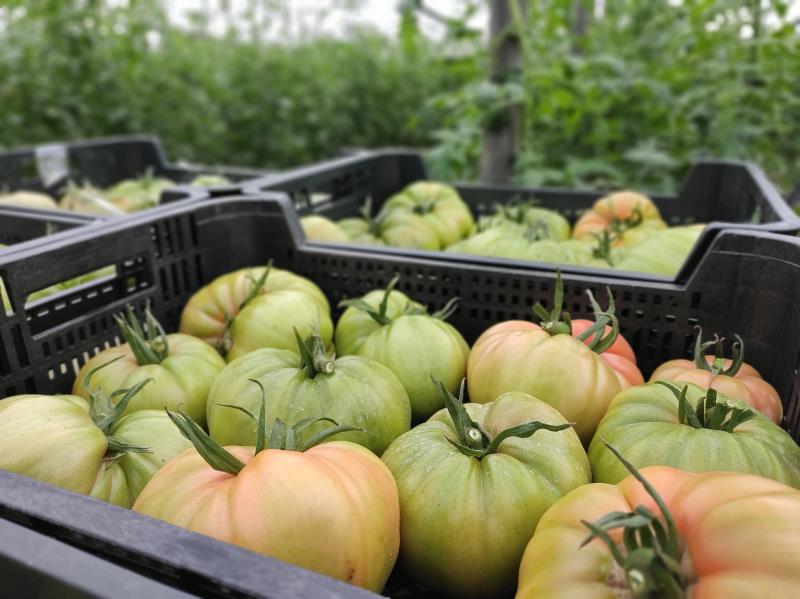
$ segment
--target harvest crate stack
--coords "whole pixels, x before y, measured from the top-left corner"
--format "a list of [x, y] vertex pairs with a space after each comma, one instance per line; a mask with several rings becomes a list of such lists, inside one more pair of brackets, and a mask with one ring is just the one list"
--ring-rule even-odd
[[[787, 555], [800, 523], [800, 241], [797, 220], [760, 171], [748, 163], [697, 162], [676, 197], [651, 197], [667, 225], [706, 224], [679, 270], [671, 276], [344, 241], [329, 243], [307, 239], [301, 217], [355, 218], [368, 198], [376, 215], [397, 192], [428, 177], [418, 153], [394, 150], [362, 153], [291, 171], [243, 179], [209, 193], [181, 186], [191, 197], [107, 221], [8, 207], [8, 225], [9, 247], [0, 252], [5, 307], [0, 322], [0, 523], [44, 546], [66, 545], [76, 564], [98, 559], [143, 592], [208, 596], [464, 597], [557, 595], [616, 575], [631, 589], [643, 569], [661, 586], [706, 588], [716, 597], [741, 583], [704, 571], [704, 548], [684, 543], [692, 530], [721, 548], [715, 559], [737, 564], [737, 546], [723, 535], [734, 523], [766, 556]], [[570, 228], [604, 193], [462, 184], [454, 187], [474, 217], [494, 215], [495, 206], [532, 198], [567, 219]], [[751, 588], [767, 593], [800, 590], [800, 563], [790, 556], [772, 571], [766, 561], [746, 574]], [[605, 539], [616, 538], [628, 529], [614, 575]], [[625, 559], [637, 546], [655, 553], [643, 567]], [[54, 583], [77, 590], [79, 583], [67, 572], [53, 571]], [[582, 570], [586, 555], [603, 565]], [[624, 479], [632, 470], [650, 486]], [[553, 571], [571, 571], [570, 578], [549, 579]], [[596, 539], [580, 550], [587, 533]]]

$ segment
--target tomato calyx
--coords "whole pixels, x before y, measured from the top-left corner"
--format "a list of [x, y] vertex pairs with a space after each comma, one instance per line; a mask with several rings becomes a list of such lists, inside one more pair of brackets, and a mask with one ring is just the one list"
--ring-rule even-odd
[[756, 416], [755, 412], [748, 408], [739, 408], [726, 401], [722, 403], [717, 403], [718, 393], [715, 389], [708, 389], [705, 396], [698, 401], [694, 411], [686, 397], [688, 386], [679, 391], [677, 387], [665, 381], [656, 381], [656, 383], [666, 387], [673, 393], [678, 400], [678, 419], [680, 423], [699, 429], [703, 428], [713, 430], [718, 430], [733, 433], [736, 427], [750, 420]]
[[[581, 523], [589, 529], [589, 533], [580, 545], [581, 549], [595, 539], [600, 539], [608, 548], [615, 562], [624, 572], [628, 588], [636, 599], [653, 599], [657, 598], [676, 599], [684, 597], [684, 591], [690, 582], [690, 576], [682, 565], [675, 521], [663, 500], [656, 490], [638, 470], [623, 457], [615, 447], [600, 439], [635, 478], [639, 481], [658, 507], [661, 518], [645, 506], [636, 506], [632, 512], [611, 512], [592, 523], [582, 519]], [[623, 529], [621, 548], [611, 537], [608, 531]]]
[[600, 259], [606, 262], [609, 266], [613, 267], [615, 265], [612, 256], [612, 248], [613, 244], [619, 237], [617, 234], [613, 233], [606, 229], [605, 229], [598, 233], [591, 233], [597, 245], [593, 248], [592, 253], [593, 258]]
[[523, 233], [523, 238], [532, 243], [538, 241], [549, 239], [549, 230], [546, 223], [543, 221], [539, 220], [530, 224], [529, 224]]
[[[107, 438], [107, 451], [105, 459], [112, 462], [127, 453], [150, 453], [149, 448], [128, 444], [112, 436], [110, 432], [127, 407], [130, 401], [142, 388], [154, 379], [146, 378], [130, 388], [115, 390], [109, 397], [99, 388], [94, 390], [90, 386], [91, 380], [96, 372], [125, 357], [119, 356], [92, 369], [83, 380], [83, 386], [89, 398], [89, 415], [94, 423]], [[115, 404], [114, 399], [121, 397]]]
[[[399, 282], [400, 276], [396, 275], [388, 284], [381, 301], [377, 308], [362, 298], [347, 299], [339, 302], [339, 307], [353, 307], [366, 313], [377, 323], [382, 326], [390, 325], [394, 320], [387, 315], [389, 298]], [[409, 315], [429, 315], [432, 317], [444, 321], [454, 313], [458, 306], [459, 297], [454, 297], [449, 300], [443, 308], [431, 314], [429, 314], [427, 308], [415, 305], [411, 302], [408, 302], [398, 317]]]
[[381, 224], [378, 218], [372, 216], [372, 199], [368, 197], [359, 209], [359, 216], [366, 222], [368, 229], [368, 233], [376, 237], [380, 238], [382, 231]]
[[305, 370], [308, 377], [312, 379], [318, 374], [322, 373], [328, 375], [333, 374], [335, 367], [335, 356], [328, 354], [323, 341], [319, 334], [316, 330], [304, 340], [300, 336], [296, 328], [293, 328], [300, 356], [300, 368]]
[[496, 452], [503, 441], [511, 437], [524, 438], [530, 437], [539, 430], [546, 430], [557, 432], [571, 427], [572, 423], [567, 423], [556, 425], [533, 421], [521, 424], [502, 431], [493, 438], [479, 423], [471, 418], [464, 406], [464, 395], [466, 379], [462, 379], [458, 399], [453, 395], [441, 381], [432, 377], [434, 382], [439, 388], [452, 422], [454, 432], [458, 435], [458, 441], [454, 441], [447, 436], [444, 437], [464, 455], [481, 459]]
[[339, 307], [353, 307], [366, 313], [377, 323], [382, 326], [391, 324], [392, 320], [387, 315], [388, 305], [389, 299], [396, 286], [399, 281], [399, 275], [392, 278], [385, 290], [381, 301], [377, 309], [362, 298], [358, 298], [343, 300], [339, 303]]
[[263, 290], [273, 265], [273, 261], [269, 260], [265, 269], [257, 279], [249, 272], [246, 278], [252, 283], [251, 290], [242, 302], [238, 306], [235, 313], [225, 313], [225, 321], [223, 329], [214, 347], [224, 358], [230, 350], [233, 343], [231, 330], [236, 317], [248, 304], [258, 297], [263, 294]]
[[[337, 434], [356, 431], [363, 432], [363, 429], [346, 425], [340, 425], [333, 419], [326, 417], [307, 417], [289, 426], [279, 419], [274, 420], [271, 430], [267, 431], [266, 416], [266, 392], [261, 382], [256, 379], [247, 379], [259, 387], [261, 394], [260, 408], [258, 418], [242, 406], [227, 404], [216, 404], [220, 406], [238, 410], [255, 422], [257, 435], [254, 450], [254, 456], [267, 449], [304, 452]], [[165, 408], [168, 416], [183, 436], [189, 440], [203, 459], [212, 469], [235, 476], [245, 467], [244, 463], [209, 436], [203, 429], [179, 408], [177, 415]], [[319, 422], [328, 422], [333, 424], [304, 441], [301, 435], [308, 427]]]
[[[724, 339], [715, 334], [713, 340], [704, 342], [702, 340], [702, 328], [697, 326], [697, 334], [694, 351], [694, 360], [695, 366], [699, 369], [711, 372], [712, 376], [722, 375], [734, 377], [740, 369], [744, 361], [744, 341], [738, 334], [734, 336], [736, 340], [732, 346], [732, 357], [730, 367], [724, 368], [725, 360], [723, 346]], [[714, 358], [710, 364], [706, 358], [706, 350], [714, 345]]]
[[424, 216], [434, 211], [437, 200], [426, 199], [428, 200], [417, 201], [412, 209], [413, 213], [418, 214], [416, 215]]
[[[587, 295], [595, 317], [595, 322], [575, 338], [583, 342], [591, 338], [590, 342], [586, 344], [588, 348], [599, 354], [609, 349], [614, 343], [619, 335], [619, 323], [615, 313], [615, 305], [613, 295], [608, 287], [607, 290], [609, 301], [608, 308], [603, 312], [590, 290], [586, 290]], [[571, 316], [563, 307], [564, 290], [560, 269], [557, 269], [553, 308], [550, 312], [540, 303], [534, 304], [533, 309], [534, 313], [541, 319], [540, 326], [543, 330], [552, 336], [561, 334], [572, 335]], [[607, 334], [605, 328], [610, 325], [612, 329]]]
[[141, 366], [152, 364], [159, 364], [168, 357], [169, 353], [168, 337], [163, 328], [150, 310], [149, 306], [145, 308], [145, 324], [144, 328], [134, 313], [132, 306], [128, 305], [125, 312], [113, 316], [123, 337], [131, 349], [137, 362]]
[[[630, 216], [629, 216], [624, 219], [612, 218], [610, 226], [611, 231], [617, 236], [622, 236], [627, 230], [635, 228], [639, 226], [643, 223], [644, 219], [641, 203], [637, 203]], [[609, 199], [609, 209], [613, 210], [612, 201]]]

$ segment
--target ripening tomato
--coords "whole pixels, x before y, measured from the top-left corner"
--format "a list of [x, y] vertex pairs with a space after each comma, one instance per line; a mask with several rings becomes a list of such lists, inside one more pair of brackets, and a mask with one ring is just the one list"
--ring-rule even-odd
[[309, 426], [316, 424], [318, 419], [305, 419], [291, 426], [278, 421], [267, 431], [262, 409], [257, 425], [261, 431], [254, 447], [229, 446], [224, 448], [214, 442], [191, 419], [171, 415], [195, 446], [169, 462], [145, 487], [133, 507], [136, 511], [289, 563], [377, 592], [382, 589], [395, 563], [399, 544], [399, 504], [396, 484], [386, 466], [367, 449], [349, 442], [322, 442], [330, 436], [352, 427], [335, 425], [308, 439], [306, 435]]
[[[584, 443], [588, 444], [609, 403], [625, 385], [641, 378], [636, 365], [625, 358], [626, 348], [618, 344], [614, 359], [608, 360], [601, 356], [618, 340], [618, 324], [613, 312], [613, 298], [606, 313], [601, 312], [592, 296], [591, 300], [596, 312], [596, 322], [576, 337], [572, 336], [572, 330], [562, 313], [563, 288], [559, 272], [556, 283], [556, 297], [553, 310], [549, 313], [539, 304], [533, 308], [542, 320], [541, 326], [525, 321], [509, 321], [495, 325], [483, 333], [475, 343], [470, 353], [467, 370], [470, 400], [474, 402], [485, 403], [507, 391], [521, 391], [532, 395], [553, 406], [568, 420], [575, 423], [575, 429]], [[606, 334], [607, 324], [612, 327]]]
[[328, 301], [322, 291], [311, 281], [287, 271], [269, 267], [263, 268], [247, 268], [220, 276], [197, 292], [188, 301], [181, 316], [180, 332], [200, 338], [217, 348], [230, 361], [256, 349], [275, 348], [296, 351], [294, 327], [303, 335], [308, 335], [316, 328], [326, 344], [331, 344], [333, 329]]
[[189, 443], [175, 428], [162, 410], [142, 410], [123, 416], [127, 404], [148, 383], [146, 379], [124, 393], [113, 406], [110, 395], [93, 388], [89, 400], [72, 395], [20, 395], [0, 400], [0, 468], [35, 478], [62, 488], [110, 502], [123, 507], [130, 507], [142, 488], [165, 463], [189, 447]]
[[[781, 399], [774, 387], [764, 380], [756, 369], [744, 362], [744, 343], [738, 335], [733, 348], [733, 359], [723, 359], [722, 340], [717, 338], [713, 341], [702, 343], [702, 331], [699, 331], [696, 339], [694, 360], [678, 359], [666, 362], [657, 368], [650, 377], [650, 382], [659, 381], [670, 381], [696, 384], [704, 389], [712, 388], [724, 395], [744, 402], [778, 424], [782, 421], [783, 411]], [[717, 346], [715, 355], [705, 355], [704, 351], [713, 345]]]
[[447, 407], [393, 442], [382, 457], [398, 483], [401, 514], [401, 561], [411, 578], [427, 587], [454, 597], [504, 597], [512, 594], [522, 553], [541, 515], [565, 493], [590, 481], [588, 462], [579, 438], [558, 411], [525, 393], [508, 393], [485, 405], [463, 404], [440, 385]]
[[663, 228], [663, 222], [658, 209], [650, 198], [639, 193], [625, 190], [613, 193], [598, 199], [589, 211], [579, 218], [573, 229], [572, 235], [574, 239], [590, 240], [597, 234], [611, 230], [621, 234], [628, 230], [641, 226]]
[[720, 395], [713, 389], [707, 390], [692, 384], [676, 383], [652, 383], [626, 389], [615, 397], [597, 428], [597, 432], [588, 450], [595, 481], [617, 483], [625, 477], [626, 471], [607, 448], [605, 442], [612, 444], [637, 468], [653, 465], [671, 466], [694, 472], [721, 470], [758, 474], [800, 488], [800, 448], [787, 432], [758, 412], [752, 410], [743, 402]]
[[[632, 386], [643, 384], [644, 380], [642, 373], [638, 368], [635, 354], [632, 348], [625, 338], [620, 333], [608, 348], [600, 355], [614, 370], [623, 389]], [[571, 320], [572, 337], [578, 337], [593, 325], [594, 321], [586, 319]], [[612, 333], [612, 326], [606, 325], [604, 331], [605, 336]], [[592, 336], [583, 340], [588, 346], [592, 341]]]
[[423, 305], [412, 301], [403, 293], [393, 289], [399, 279], [395, 278], [386, 289], [371, 292], [359, 299], [341, 302], [349, 307], [342, 315], [336, 327], [335, 342], [340, 355], [356, 355], [374, 360], [390, 369], [405, 387], [411, 403], [413, 421], [421, 421], [443, 407], [441, 393], [431, 382], [431, 376], [441, 380], [451, 392], [456, 392], [465, 374], [469, 347], [459, 332], [445, 321], [454, 307], [453, 302], [441, 312], [429, 314]]
[[[758, 597], [789, 598], [800, 596], [800, 552], [796, 551], [800, 530], [800, 492], [785, 485], [756, 475], [725, 472], [690, 473], [667, 467], [653, 466], [639, 472], [640, 480], [630, 476], [617, 485], [598, 483], [582, 486], [568, 494], [545, 513], [526, 549], [519, 573], [517, 599], [643, 597], [690, 597], [694, 599], [749, 599]], [[589, 530], [587, 523], [608, 535], [607, 540]], [[658, 534], [663, 541], [657, 546], [652, 539]]]
[[89, 360], [80, 370], [73, 385], [73, 394], [89, 400], [89, 393], [84, 384], [86, 377], [101, 364], [113, 362], [94, 375], [93, 385], [109, 396], [116, 389], [132, 387], [146, 379], [152, 379], [153, 383], [142, 389], [127, 405], [126, 414], [145, 409], [177, 409], [180, 405], [197, 423], [204, 424], [206, 415], [206, 401], [212, 384], [225, 363], [214, 348], [202, 340], [183, 334], [166, 334], [150, 312], [146, 310], [146, 320], [144, 329], [129, 306], [127, 320], [121, 315], [116, 317], [117, 324], [126, 343], [119, 346], [105, 349]]

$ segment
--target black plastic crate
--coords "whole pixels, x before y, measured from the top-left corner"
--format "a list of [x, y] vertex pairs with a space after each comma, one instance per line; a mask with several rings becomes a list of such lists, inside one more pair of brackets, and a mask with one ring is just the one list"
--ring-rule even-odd
[[113, 595], [117, 599], [138, 599], [145, 597], [152, 599], [185, 599], [192, 596], [63, 543], [44, 534], [0, 518], [0, 577], [3, 581], [0, 597], [7, 598], [32, 597], [93, 598]]
[[[142, 307], [147, 301], [168, 330], [175, 330], [184, 303], [195, 290], [219, 275], [238, 268], [265, 264], [269, 260], [317, 282], [333, 303], [384, 286], [399, 273], [399, 288], [434, 309], [456, 295], [462, 300], [450, 320], [471, 343], [486, 327], [509, 318], [532, 319], [531, 305], [536, 302], [550, 303], [555, 279], [552, 268], [513, 268], [449, 262], [305, 242], [289, 200], [280, 193], [257, 198], [238, 198], [165, 206], [126, 219], [94, 224], [47, 245], [0, 256], [0, 270], [15, 310], [0, 317], [0, 389], [2, 397], [27, 392], [68, 392], [79, 367], [100, 348], [120, 341], [111, 317], [129, 303]], [[697, 324], [729, 338], [738, 333], [747, 340], [747, 358], [784, 397], [787, 430], [800, 438], [800, 293], [800, 238], [734, 229], [719, 232], [684, 283], [632, 281], [618, 276], [565, 275], [565, 304], [577, 317], [590, 314], [585, 289], [605, 298], [606, 285], [614, 293], [622, 331], [635, 350], [645, 376], [664, 360], [690, 355]], [[43, 532], [190, 591], [202, 594], [240, 592], [281, 596], [290, 588], [298, 597], [329, 593], [320, 578], [259, 556], [88, 498], [0, 471], [0, 516], [28, 523]], [[116, 265], [117, 275], [22, 307], [31, 292], [110, 264]], [[333, 596], [366, 596], [362, 592], [327, 580]]]
[[[10, 206], [1, 206], [0, 211], [0, 244], [9, 246], [38, 239], [42, 240], [47, 236], [83, 226], [93, 221], [92, 217], [61, 211], [46, 211]], [[2, 252], [11, 251], [11, 248], [2, 248]]]
[[[139, 177], [149, 172], [156, 176], [163, 176], [176, 182], [179, 186], [162, 192], [162, 203], [191, 199], [203, 199], [240, 193], [237, 183], [265, 176], [269, 170], [218, 166], [204, 166], [172, 163], [167, 159], [159, 138], [151, 136], [121, 136], [71, 142], [58, 142], [0, 152], [0, 191], [22, 189], [45, 192], [57, 197], [69, 179], [80, 185], [86, 180], [99, 187], [107, 187], [127, 178]], [[203, 174], [223, 175], [232, 181], [231, 185], [202, 188], [187, 185], [197, 176]]]
[[[760, 169], [751, 163], [727, 160], [702, 160], [695, 163], [686, 176], [677, 195], [650, 194], [668, 225], [708, 223], [674, 281], [685, 281], [720, 231], [731, 226], [757, 231], [795, 233], [800, 229], [800, 220]], [[421, 155], [413, 151], [392, 149], [370, 152], [352, 152], [348, 156], [272, 175], [242, 186], [246, 194], [268, 191], [288, 192], [299, 215], [314, 213], [334, 219], [357, 216], [359, 208], [369, 198], [376, 213], [386, 199], [412, 182], [428, 178]], [[535, 199], [540, 206], [558, 211], [573, 222], [608, 190], [574, 190], [559, 188], [530, 188], [472, 183], [456, 183], [455, 187], [476, 216], [490, 213], [495, 205], [516, 200]], [[465, 262], [518, 267], [524, 265], [554, 269], [555, 265], [489, 257], [467, 257], [457, 254], [370, 246], [369, 250], [387, 255], [400, 253], [420, 257], [431, 257], [457, 263]], [[612, 276], [608, 270], [562, 265], [562, 269], [576, 274]], [[662, 276], [638, 273], [622, 273], [624, 277], [642, 280], [666, 280]]]

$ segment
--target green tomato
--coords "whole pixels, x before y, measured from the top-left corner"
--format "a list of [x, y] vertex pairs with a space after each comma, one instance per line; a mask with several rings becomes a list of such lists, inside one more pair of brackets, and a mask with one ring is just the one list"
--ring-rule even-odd
[[592, 255], [592, 249], [590, 245], [576, 240], [567, 240], [559, 241], [548, 239], [535, 240], [531, 241], [527, 236], [525, 226], [510, 222], [489, 229], [472, 237], [457, 243], [447, 249], [449, 252], [488, 256], [520, 260], [547, 262], [561, 264], [583, 264], [590, 260]]
[[[420, 181], [407, 186], [404, 190], [388, 199], [383, 206], [377, 220], [382, 228], [382, 236], [388, 245], [412, 244], [401, 247], [416, 247], [420, 249], [442, 249], [469, 235], [474, 225], [474, 221], [470, 210], [453, 187], [441, 183], [426, 181]], [[413, 235], [410, 229], [418, 229], [417, 236]]]
[[153, 379], [128, 403], [125, 414], [130, 414], [140, 410], [162, 410], [166, 408], [175, 411], [182, 409], [191, 418], [201, 425], [205, 423], [206, 401], [213, 381], [225, 365], [225, 361], [212, 346], [201, 340], [185, 334], [166, 335], [167, 352], [158, 363], [148, 363], [135, 349], [131, 342], [104, 350], [86, 362], [77, 375], [72, 390], [73, 394], [88, 400], [90, 395], [85, 386], [86, 377], [95, 369], [103, 365], [108, 364], [91, 376], [91, 390], [99, 389], [108, 396], [117, 389], [132, 387], [147, 378]]
[[447, 247], [446, 252], [475, 255], [488, 256], [492, 255], [492, 248], [497, 242], [510, 234], [515, 236], [519, 236], [520, 228], [516, 225], [507, 225], [500, 227], [493, 227], [466, 239], [457, 242]]
[[336, 224], [349, 238], [353, 243], [367, 245], [384, 245], [383, 241], [378, 236], [380, 232], [378, 227], [365, 218], [352, 217], [339, 220]]
[[[130, 507], [150, 478], [168, 461], [190, 447], [191, 443], [180, 434], [165, 412], [158, 410], [145, 410], [123, 417], [111, 425], [107, 434], [95, 423], [90, 412], [90, 402], [78, 396], [20, 395], [0, 400], [0, 468], [35, 478], [62, 488], [101, 499], [123, 507]], [[140, 450], [123, 451], [118, 449], [127, 444]]]
[[232, 184], [231, 180], [224, 176], [212, 174], [202, 174], [204, 175], [199, 175], [192, 180], [190, 184], [194, 186], [203, 187], [209, 187], [224, 186]]
[[622, 258], [613, 265], [616, 269], [668, 276], [676, 275], [693, 248], [704, 228], [703, 224], [699, 224], [666, 229], [653, 233], [644, 240], [628, 249]]
[[442, 248], [441, 241], [435, 227], [425, 217], [410, 211], [393, 211], [380, 217], [381, 238], [387, 246], [437, 251]]
[[[308, 417], [325, 417], [333, 419], [340, 424], [353, 426], [364, 430], [336, 435], [335, 439], [350, 441], [363, 445], [378, 455], [397, 437], [410, 428], [411, 409], [407, 393], [398, 379], [388, 368], [374, 361], [356, 356], [347, 356], [332, 360], [322, 355], [321, 341], [314, 359], [309, 361], [288, 350], [264, 349], [251, 352], [229, 363], [218, 376], [209, 394], [208, 409], [208, 427], [210, 435], [221, 445], [254, 446], [256, 439], [256, 424], [247, 414], [221, 404], [239, 406], [257, 415], [261, 405], [261, 391], [250, 379], [260, 380], [266, 391], [266, 418], [270, 429], [276, 418], [290, 425]], [[318, 423], [309, 428], [310, 434], [327, 427], [326, 423]]]
[[140, 178], [124, 180], [107, 189], [105, 193], [111, 203], [125, 212], [134, 212], [154, 207], [159, 204], [162, 192], [175, 186], [174, 182], [168, 179], [146, 175]]
[[348, 243], [350, 240], [349, 236], [335, 223], [324, 217], [316, 215], [311, 215], [300, 218], [300, 224], [304, 232], [306, 239], [313, 241], [343, 243]]
[[251, 351], [267, 347], [297, 351], [294, 328], [303, 336], [310, 334], [316, 326], [325, 343], [331, 344], [333, 331], [329, 305], [323, 292], [310, 280], [281, 269], [260, 267], [243, 269], [220, 276], [197, 292], [188, 301], [181, 316], [180, 331], [204, 340], [220, 350], [230, 361]]
[[[482, 437], [474, 427], [461, 436], [447, 410], [442, 410], [393, 442], [382, 458], [397, 481], [401, 513], [401, 538], [400, 557], [406, 571], [419, 583], [433, 590], [457, 597], [502, 597], [513, 595], [523, 552], [544, 512], [567, 492], [592, 481], [589, 463], [578, 436], [570, 427], [557, 433], [542, 429], [527, 438], [509, 437], [502, 441], [496, 451], [482, 457], [467, 455], [452, 443], [463, 443], [461, 438]], [[563, 426], [567, 422], [555, 409], [525, 393], [507, 393], [486, 405], [465, 404], [466, 412], [487, 433], [489, 441], [509, 428], [534, 421]]]
[[573, 240], [560, 241], [548, 240], [540, 240], [530, 244], [525, 254], [524, 259], [528, 260], [554, 263], [561, 264], [582, 264], [591, 257], [591, 248], [579, 241]]
[[660, 232], [667, 229], [667, 225], [663, 220], [657, 219], [648, 219], [643, 221], [640, 225], [626, 229], [622, 234], [618, 242], [619, 247], [632, 247], [641, 243], [649, 239]]
[[493, 228], [510, 224], [520, 225], [532, 238], [553, 240], [557, 241], [570, 239], [571, 235], [571, 227], [569, 221], [557, 212], [547, 209], [530, 205], [515, 205], [498, 205], [494, 214], [482, 217], [478, 224], [478, 230], [484, 231]]
[[[413, 420], [421, 421], [443, 407], [441, 393], [431, 382], [431, 376], [441, 380], [451, 392], [456, 392], [465, 374], [469, 347], [459, 332], [441, 318], [429, 315], [422, 305], [412, 301], [403, 292], [389, 290], [372, 292], [350, 304], [339, 320], [335, 334], [335, 344], [340, 355], [356, 355], [372, 359], [389, 368], [398, 378], [407, 392], [411, 403]], [[385, 310], [380, 308], [385, 297]]]
[[[630, 388], [617, 395], [599, 424], [589, 449], [589, 454], [595, 481], [615, 484], [627, 476], [628, 472], [600, 440], [605, 440], [619, 450], [626, 459], [639, 469], [653, 465], [669, 466], [692, 472], [717, 471], [732, 471], [756, 474], [800, 488], [800, 448], [786, 431], [758, 412], [754, 412], [753, 418], [735, 427], [733, 431], [699, 428], [680, 423], [679, 401], [674, 392], [660, 383], [651, 383]], [[674, 385], [676, 390], [686, 388], [689, 407], [694, 410], [707, 391], [695, 385], [681, 383]], [[749, 407], [744, 403], [718, 394], [716, 403], [742, 408]]]

